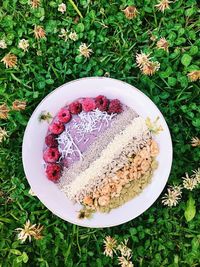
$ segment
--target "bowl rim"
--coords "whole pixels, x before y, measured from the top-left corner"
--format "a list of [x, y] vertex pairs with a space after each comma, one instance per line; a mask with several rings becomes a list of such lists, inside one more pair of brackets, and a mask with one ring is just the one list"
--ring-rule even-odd
[[31, 184], [29, 181], [28, 175], [27, 175], [25, 167], [25, 159], [24, 155], [25, 147], [25, 142], [27, 134], [28, 131], [31, 123], [31, 120], [37, 112], [43, 102], [45, 102], [48, 97], [53, 94], [56, 90], [60, 89], [65, 86], [78, 81], [85, 80], [95, 80], [93, 79], [102, 80], [106, 80], [104, 79], [112, 80], [114, 81], [123, 83], [125, 85], [130, 87], [130, 88], [135, 90], [149, 101], [153, 103], [160, 113], [159, 116], [163, 119], [166, 124], [166, 129], [168, 133], [170, 146], [170, 156], [169, 154], [170, 162], [169, 167], [167, 173], [167, 178], [165, 183], [163, 183], [161, 192], [160, 193], [152, 203], [152, 199], [150, 202], [151, 204], [142, 212], [141, 212], [135, 217], [131, 219], [126, 220], [126, 219], [119, 223], [115, 224], [116, 223], [106, 224], [101, 227], [97, 225], [92, 227], [81, 223], [81, 219], [79, 223], [69, 219], [66, 220], [63, 216], [58, 213], [60, 212], [55, 211], [48, 207], [48, 203], [36, 195], [37, 197], [45, 207], [47, 209], [53, 213], [53, 214], [67, 222], [80, 226], [88, 228], [104, 228], [117, 226], [130, 222], [130, 221], [135, 219], [141, 215], [151, 207], [156, 201], [160, 196], [168, 181], [172, 166], [173, 160], [173, 149], [172, 140], [168, 125], [163, 115], [155, 103], [144, 93], [134, 86], [124, 81], [113, 78], [107, 77], [97, 77], [93, 76], [91, 77], [86, 77], [80, 78], [67, 82], [56, 88], [45, 96], [38, 104], [32, 113], [26, 126], [24, 133], [22, 147], [22, 157], [23, 167], [25, 175], [31, 189]]

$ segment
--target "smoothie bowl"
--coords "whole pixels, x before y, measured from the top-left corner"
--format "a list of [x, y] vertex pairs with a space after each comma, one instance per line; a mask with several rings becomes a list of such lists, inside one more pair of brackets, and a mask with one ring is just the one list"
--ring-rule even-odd
[[[53, 91], [38, 105], [29, 122], [24, 136], [23, 147], [23, 162], [26, 175], [32, 189], [47, 208], [60, 217], [68, 221], [79, 225], [91, 227], [106, 227], [121, 224], [136, 217], [147, 209], [157, 198], [165, 186], [170, 171], [172, 158], [172, 148], [170, 134], [163, 116], [150, 99], [134, 87], [117, 80], [106, 78], [84, 78], [66, 84]], [[49, 120], [37, 120], [46, 112], [49, 116]]]

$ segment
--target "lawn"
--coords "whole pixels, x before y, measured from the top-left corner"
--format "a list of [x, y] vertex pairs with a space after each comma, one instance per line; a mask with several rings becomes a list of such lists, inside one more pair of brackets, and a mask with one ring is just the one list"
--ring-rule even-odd
[[[48, 1], [44, 0], [2, 0], [0, 10], [0, 184], [0, 267], [12, 266], [69, 267], [134, 266], [160, 267], [161, 266], [182, 267], [200, 266], [200, 196], [199, 192], [200, 172], [199, 166], [200, 152], [200, 90], [199, 84], [200, 76], [200, 64], [199, 60], [200, 50], [198, 5], [196, 0], [157, 1], [151, 0], [82, 0], [74, 2], [65, 0], [63, 6], [61, 0]], [[114, 228], [100, 229], [88, 229], [70, 224], [53, 215], [36, 197], [30, 194], [30, 187], [25, 177], [22, 164], [21, 153], [22, 141], [25, 128], [32, 113], [40, 101], [49, 93], [59, 86], [69, 81], [85, 76], [104, 76], [119, 79], [133, 85], [150, 97], [162, 112], [169, 126], [172, 136], [174, 153], [173, 164], [167, 187], [158, 200], [143, 214], [132, 221]], [[113, 258], [104, 254], [104, 239], [110, 236], [119, 243], [127, 239], [126, 253], [119, 248]], [[31, 240], [18, 234], [29, 219], [35, 233], [30, 233]], [[162, 197], [167, 194], [164, 203]], [[132, 251], [128, 250], [127, 245]]]

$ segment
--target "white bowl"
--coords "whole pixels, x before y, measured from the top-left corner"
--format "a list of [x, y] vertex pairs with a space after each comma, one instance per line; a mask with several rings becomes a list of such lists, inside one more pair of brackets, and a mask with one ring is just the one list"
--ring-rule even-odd
[[[26, 128], [23, 141], [23, 163], [26, 176], [31, 188], [43, 204], [56, 215], [65, 220], [74, 224], [87, 227], [94, 227], [98, 228], [115, 226], [131, 220], [135, 218], [147, 210], [157, 199], [166, 185], [170, 171], [172, 162], [172, 144], [169, 129], [162, 114], [153, 102], [143, 93], [134, 87], [124, 82], [109, 78], [92, 77], [75, 80], [67, 83], [61, 86], [46, 96], [36, 108], [31, 117]], [[80, 97], [94, 97], [101, 94], [111, 98], [117, 98], [127, 105], [135, 109], [138, 114], [145, 118], [148, 116], [154, 121], [157, 116], [161, 117], [159, 121], [164, 130], [160, 134], [155, 137], [159, 145], [160, 152], [157, 158], [159, 164], [158, 168], [153, 175], [152, 182], [136, 197], [122, 206], [113, 210], [109, 213], [95, 213], [91, 219], [78, 219], [79, 205], [75, 205], [58, 189], [57, 185], [50, 181], [46, 177], [42, 161], [44, 141], [47, 131], [48, 125], [47, 121], [39, 122], [39, 117], [42, 111], [48, 111], [54, 117], [60, 108]]]

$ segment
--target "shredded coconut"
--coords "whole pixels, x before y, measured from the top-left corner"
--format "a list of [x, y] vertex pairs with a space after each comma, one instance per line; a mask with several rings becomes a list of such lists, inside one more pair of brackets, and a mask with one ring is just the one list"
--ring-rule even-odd
[[137, 117], [121, 132], [114, 137], [113, 141], [108, 144], [107, 148], [104, 149], [101, 154], [99, 158], [92, 162], [89, 168], [88, 168], [82, 173], [78, 176], [76, 178], [72, 183], [64, 187], [63, 190], [68, 196], [69, 198], [73, 199], [73, 198], [76, 194], [78, 192], [83, 188], [90, 182], [98, 176], [101, 175], [102, 169], [110, 163], [117, 156], [115, 155], [119, 155], [122, 150], [133, 138], [137, 138], [142, 136], [144, 133], [148, 131], [148, 129], [143, 118], [139, 117]]
[[[61, 155], [59, 159], [59, 163], [62, 159], [66, 158], [69, 158], [74, 155], [78, 156], [79, 160], [83, 160], [83, 156], [78, 146], [79, 143], [83, 141], [87, 135], [95, 131], [99, 132], [102, 128], [104, 126], [108, 127], [109, 125], [109, 121], [110, 121], [117, 115], [116, 113], [110, 114], [104, 111], [103, 112], [98, 109], [94, 109], [96, 110], [88, 112], [83, 111], [79, 114], [78, 115], [76, 119], [70, 127], [76, 131], [76, 135], [74, 139], [70, 132], [70, 130], [67, 124], [65, 130], [57, 139], [58, 141], [58, 148]], [[86, 138], [83, 143], [85, 144], [88, 142], [90, 138]]]
[[83, 157], [81, 152], [78, 147], [75, 143], [68, 129], [67, 129], [57, 138], [58, 142], [58, 149], [61, 154], [59, 160], [60, 162], [63, 158], [70, 157], [72, 154], [77, 153], [78, 153], [80, 159], [84, 158]]
[[[113, 119], [113, 117], [117, 115], [116, 113], [109, 114], [105, 111], [103, 111], [103, 112], [98, 109], [94, 109], [96, 110], [88, 112], [82, 111], [78, 116], [80, 119], [81, 120], [73, 125], [74, 129], [76, 129], [78, 134], [81, 134], [82, 137], [80, 141], [79, 139], [79, 142], [83, 139], [85, 134], [90, 133], [97, 130], [99, 132], [101, 128], [103, 123], [106, 123], [107, 127], [109, 125], [109, 121]], [[100, 125], [99, 124], [98, 126], [99, 122], [101, 122]]]

